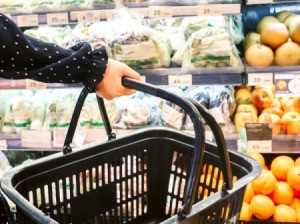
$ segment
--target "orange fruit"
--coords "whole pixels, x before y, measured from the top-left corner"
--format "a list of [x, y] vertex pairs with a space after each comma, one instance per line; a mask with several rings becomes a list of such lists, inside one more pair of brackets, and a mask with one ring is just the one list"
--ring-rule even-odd
[[300, 166], [300, 157], [298, 157], [295, 161], [295, 166]]
[[250, 66], [259, 67], [266, 67], [272, 64], [272, 63], [274, 59], [274, 54], [271, 48], [262, 44], [258, 43], [254, 43], [246, 49], [245, 54], [245, 58], [247, 62]]
[[252, 186], [252, 183], [248, 183], [246, 186], [245, 190], [244, 197], [243, 201], [249, 203], [254, 195], [255, 195], [255, 193]]
[[[209, 192], [209, 190], [205, 188], [205, 186], [209, 186], [213, 188], [216, 188], [217, 186], [217, 181], [212, 175], [208, 174], [207, 175], [203, 174], [200, 177], [200, 183], [204, 183], [204, 187], [200, 186], [199, 185], [198, 191], [198, 195], [204, 194], [206, 196], [212, 195], [213, 192]], [[204, 189], [204, 193], [203, 191]]]
[[250, 204], [246, 202], [243, 202], [241, 210], [239, 219], [243, 221], [250, 221], [252, 218], [252, 214]]
[[297, 221], [300, 222], [300, 199], [298, 198], [294, 198], [291, 204], [288, 205], [290, 206], [294, 209], [295, 209], [297, 216]]
[[281, 205], [277, 205], [275, 208], [273, 220], [276, 222], [297, 222], [297, 214], [295, 210], [291, 207], [287, 205], [283, 204], [279, 204]]
[[214, 178], [219, 179], [223, 179], [223, 177], [222, 173], [218, 167], [208, 164], [204, 164], [202, 169], [202, 173], [204, 174], [206, 173], [212, 175], [213, 175]]
[[294, 193], [292, 188], [287, 182], [283, 182], [281, 181], [276, 183], [276, 187], [270, 196], [276, 204], [289, 204], [292, 202], [294, 195]]
[[253, 215], [257, 218], [261, 220], [265, 220], [270, 218], [274, 213], [275, 207], [274, 203], [269, 197], [265, 195], [257, 194], [251, 199], [250, 204], [251, 211]]
[[255, 179], [252, 181], [252, 185], [253, 189], [256, 194], [262, 194], [267, 195], [272, 193], [276, 187], [276, 183], [277, 181], [275, 177], [271, 171], [263, 169], [261, 174]]
[[294, 198], [292, 202], [291, 201], [290, 205], [296, 212], [297, 216], [297, 221], [300, 222], [300, 199], [298, 198]]
[[253, 157], [251, 158], [255, 159], [263, 168], [265, 164], [265, 160], [262, 154], [258, 152], [249, 151], [248, 154], [248, 156]]
[[286, 180], [289, 169], [293, 167], [294, 165], [294, 161], [290, 156], [284, 155], [280, 155], [273, 159], [272, 163], [271, 161], [271, 166], [270, 168], [273, 173], [277, 179], [282, 180]]
[[296, 190], [300, 190], [300, 166], [295, 166], [291, 168], [288, 172], [287, 177], [287, 181], [290, 186]]

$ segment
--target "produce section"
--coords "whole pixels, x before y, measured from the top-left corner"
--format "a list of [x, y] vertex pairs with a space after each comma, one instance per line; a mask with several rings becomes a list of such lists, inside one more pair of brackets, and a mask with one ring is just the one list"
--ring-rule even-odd
[[[300, 95], [299, 87], [300, 63], [300, 4], [296, 1], [258, 5], [249, 0], [246, 5], [235, 1], [228, 3], [217, 2], [189, 1], [123, 1], [124, 5], [130, 8], [129, 12], [124, 8], [115, 11], [114, 1], [72, 1], [76, 4], [67, 4], [68, 1], [51, 1], [35, 4], [39, 1], [15, 1], [25, 5], [13, 6], [10, 1], [0, 2], [0, 10], [6, 13], [30, 36], [57, 44], [64, 47], [69, 47], [81, 41], [88, 41], [94, 49], [102, 45], [106, 46], [110, 57], [124, 62], [139, 71], [145, 81], [157, 85], [165, 85], [170, 91], [193, 99], [198, 102], [212, 114], [224, 132], [229, 148], [240, 149], [241, 134], [247, 123], [270, 124], [272, 136], [271, 147], [272, 153], [249, 152], [249, 155], [258, 160], [264, 169], [260, 177], [248, 184], [240, 217], [241, 223], [259, 223], [263, 221], [274, 223], [300, 222], [299, 177]], [[0, 149], [50, 152], [61, 150], [66, 131], [81, 85], [43, 84], [39, 82], [0, 80], [0, 100], [1, 104]], [[180, 108], [166, 101], [140, 93], [128, 97], [124, 97], [111, 101], [105, 101], [113, 128], [118, 137], [140, 128], [154, 126], [163, 126], [175, 128], [182, 131], [193, 133], [193, 124], [185, 112]], [[73, 146], [78, 147], [95, 141], [107, 139], [102, 120], [97, 105], [95, 94], [90, 94], [84, 106]], [[213, 171], [204, 165], [202, 174], [210, 175], [209, 179], [200, 179], [200, 183], [209, 182], [215, 185], [218, 178], [218, 191], [222, 188], [222, 180], [219, 170]], [[203, 199], [213, 194], [198, 187], [198, 193]], [[20, 18], [26, 18], [27, 14], [32, 17], [32, 23], [22, 23]], [[206, 135], [207, 139], [214, 141], [213, 137]], [[3, 170], [12, 168], [8, 164]], [[110, 31], [104, 33], [98, 30]], [[208, 135], [210, 130], [206, 126]]]

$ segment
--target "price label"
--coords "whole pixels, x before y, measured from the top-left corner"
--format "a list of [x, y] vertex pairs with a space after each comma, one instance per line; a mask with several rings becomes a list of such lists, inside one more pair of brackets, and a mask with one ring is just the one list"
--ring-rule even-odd
[[51, 13], [46, 15], [47, 19], [47, 24], [50, 25], [59, 25], [68, 24], [69, 22], [68, 13]]
[[52, 148], [51, 141], [51, 132], [49, 131], [44, 131], [26, 130], [21, 130], [21, 143], [22, 147], [31, 148], [43, 148], [45, 149]]
[[275, 74], [274, 77], [274, 81], [276, 89], [276, 94], [279, 94], [291, 96], [299, 96], [300, 94], [300, 73], [294, 73], [292, 74], [284, 73], [282, 74]]
[[213, 141], [213, 135], [212, 131], [205, 131], [205, 139], [209, 141]]
[[240, 14], [241, 12], [241, 4], [222, 4], [222, 14]]
[[198, 5], [198, 15], [222, 15], [222, 4], [208, 4], [206, 5]]
[[0, 140], [0, 150], [7, 150], [7, 141], [5, 140]]
[[26, 79], [26, 89], [46, 89], [46, 83], [41, 82], [29, 79]]
[[17, 16], [17, 23], [19, 27], [38, 26], [39, 22], [38, 21], [38, 16], [37, 14], [33, 14], [31, 15], [21, 15]]
[[247, 3], [248, 4], [262, 4], [269, 3], [273, 3], [273, 0], [248, 0]]
[[163, 6], [150, 6], [149, 9], [149, 18], [168, 18], [172, 17], [173, 11], [172, 12], [172, 7], [165, 6], [161, 7]]
[[248, 85], [252, 86], [253, 85], [273, 85], [274, 82], [273, 77], [273, 73], [248, 73]]
[[168, 82], [169, 86], [191, 86], [192, 84], [192, 75], [190, 74], [186, 74], [188, 75], [169, 75], [168, 78]]
[[265, 152], [272, 152], [272, 140], [273, 124], [265, 123], [246, 123], [245, 128], [246, 128], [247, 148], [248, 151]]
[[88, 11], [79, 11], [75, 14], [77, 14], [76, 18], [77, 16], [77, 21], [80, 23], [89, 23], [96, 22], [100, 21], [100, 11], [98, 10], [90, 10]]
[[6, 16], [10, 19], [12, 19], [11, 13], [10, 15], [9, 13], [4, 15]]

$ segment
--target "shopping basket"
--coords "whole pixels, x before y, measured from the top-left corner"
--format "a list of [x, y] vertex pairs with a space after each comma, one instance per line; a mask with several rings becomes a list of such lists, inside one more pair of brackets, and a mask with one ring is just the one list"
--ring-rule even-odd
[[[187, 134], [177, 130], [159, 127], [140, 130], [123, 137], [111, 140], [104, 143], [95, 143], [84, 146], [79, 150], [73, 152], [70, 146], [83, 102], [88, 91], [84, 88], [76, 105], [66, 137], [63, 153], [58, 153], [38, 160], [31, 164], [14, 168], [5, 174], [1, 180], [1, 186], [4, 193], [17, 205], [17, 222], [21, 224], [32, 223], [102, 223], [116, 224], [126, 223], [237, 223], [246, 185], [260, 174], [261, 168], [257, 162], [245, 155], [227, 149], [225, 141], [220, 128], [212, 117], [197, 103], [183, 98], [159, 88], [124, 78], [123, 85], [170, 101], [182, 107], [192, 119], [194, 125], [195, 135]], [[204, 141], [204, 131], [201, 114], [212, 130], [216, 140], [216, 144]], [[236, 177], [236, 181], [232, 185], [232, 175]], [[106, 125], [110, 135], [109, 125]]]

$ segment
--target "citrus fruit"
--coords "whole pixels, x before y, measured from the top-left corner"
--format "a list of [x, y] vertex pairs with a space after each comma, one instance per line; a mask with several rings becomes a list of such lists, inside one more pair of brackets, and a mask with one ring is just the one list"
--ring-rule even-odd
[[290, 186], [296, 190], [300, 190], [300, 166], [295, 166], [291, 168], [288, 172], [287, 177], [287, 181]]
[[275, 61], [277, 65], [282, 66], [288, 66], [299, 65], [300, 61], [300, 45], [294, 42], [286, 42], [277, 48], [275, 52]]
[[261, 220], [265, 220], [270, 218], [274, 213], [275, 207], [274, 203], [269, 197], [265, 195], [257, 194], [251, 199], [250, 204], [251, 211], [253, 215], [257, 218]]
[[295, 161], [295, 166], [300, 166], [300, 157], [298, 157]]
[[262, 44], [259, 44], [255, 43], [248, 47], [245, 53], [245, 58], [247, 62], [250, 66], [259, 67], [266, 67], [272, 64], [272, 63], [274, 59], [274, 54], [271, 48]]
[[276, 183], [277, 181], [275, 177], [271, 171], [263, 169], [261, 174], [255, 179], [252, 181], [252, 185], [253, 189], [256, 194], [262, 194], [267, 195], [272, 193], [276, 187]]
[[245, 221], [250, 221], [252, 218], [252, 214], [250, 206], [250, 204], [246, 202], [243, 202], [241, 210], [239, 219]]
[[290, 157], [286, 155], [280, 155], [273, 159], [272, 163], [271, 161], [271, 166], [270, 168], [273, 173], [277, 179], [282, 180], [286, 180], [289, 169], [293, 167], [294, 165], [294, 160]]
[[265, 164], [265, 160], [262, 154], [258, 152], [249, 151], [248, 154], [248, 156], [253, 157], [251, 158], [255, 159], [263, 168]]
[[275, 207], [274, 216], [273, 218], [275, 222], [297, 222], [297, 214], [295, 210], [290, 206], [284, 204], [280, 204]]
[[297, 216], [297, 221], [300, 222], [300, 199], [298, 198], [294, 198], [292, 202], [291, 201], [290, 205], [296, 212]]
[[248, 202], [249, 203], [254, 195], [255, 195], [255, 193], [252, 186], [252, 183], [248, 183], [246, 186], [245, 190], [244, 197], [243, 201], [246, 202]]
[[289, 204], [292, 202], [294, 195], [294, 193], [292, 187], [286, 182], [280, 181], [276, 183], [276, 187], [270, 196], [273, 200], [275, 204]]
[[289, 36], [289, 32], [286, 27], [283, 23], [274, 23], [267, 27], [263, 28], [263, 29], [260, 35], [260, 42], [269, 46], [274, 49], [278, 48], [280, 46], [288, 41]]

